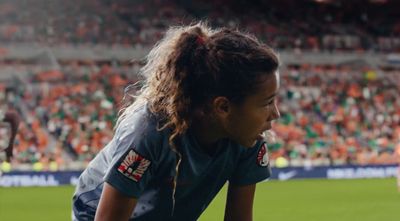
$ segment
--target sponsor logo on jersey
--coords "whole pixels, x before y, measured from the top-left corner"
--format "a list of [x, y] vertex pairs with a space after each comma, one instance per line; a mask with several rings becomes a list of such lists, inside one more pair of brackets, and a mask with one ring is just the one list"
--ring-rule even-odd
[[258, 153], [257, 158], [257, 164], [263, 167], [265, 167], [269, 165], [269, 160], [268, 153], [266, 145], [266, 143], [263, 143]]
[[133, 150], [130, 150], [121, 163], [118, 167], [117, 170], [125, 176], [130, 179], [136, 182], [140, 181], [143, 175], [148, 168], [151, 163], [152, 162], [148, 160], [143, 157]]

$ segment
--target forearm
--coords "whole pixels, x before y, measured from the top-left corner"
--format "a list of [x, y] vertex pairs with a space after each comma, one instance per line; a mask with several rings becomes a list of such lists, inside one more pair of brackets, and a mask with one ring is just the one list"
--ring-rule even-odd
[[225, 212], [225, 216], [224, 221], [252, 221], [253, 203], [254, 196], [255, 190], [255, 185], [242, 186], [242, 187], [237, 186], [229, 185]]

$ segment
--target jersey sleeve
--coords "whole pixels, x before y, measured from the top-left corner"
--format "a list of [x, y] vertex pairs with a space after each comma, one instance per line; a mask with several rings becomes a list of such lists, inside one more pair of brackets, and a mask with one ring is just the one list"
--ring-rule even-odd
[[114, 137], [115, 149], [109, 154], [113, 154], [109, 169], [105, 177], [105, 182], [106, 182], [118, 190], [123, 194], [130, 197], [138, 198], [152, 179], [154, 176], [157, 158], [156, 151], [153, 151], [156, 147], [154, 135], [150, 134], [156, 132], [149, 130], [146, 122], [138, 123], [124, 126], [119, 130], [117, 129]]
[[248, 148], [242, 153], [236, 166], [236, 168], [233, 174], [229, 180], [229, 182], [235, 185], [240, 185], [238, 186], [254, 184], [264, 180], [271, 176], [271, 170], [269, 160], [267, 145], [265, 142], [258, 142], [256, 146], [252, 148]]

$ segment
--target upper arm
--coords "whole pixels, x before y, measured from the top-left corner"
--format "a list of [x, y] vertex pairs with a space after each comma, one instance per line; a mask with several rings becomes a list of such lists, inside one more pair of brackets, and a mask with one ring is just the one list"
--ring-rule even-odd
[[247, 185], [243, 186], [239, 186], [231, 184], [229, 184], [225, 212], [225, 221], [251, 221], [252, 219], [253, 203], [254, 195], [256, 187], [256, 184]]
[[99, 204], [96, 212], [95, 221], [127, 221], [130, 217], [136, 205], [137, 200], [134, 198], [125, 196], [120, 192], [112, 186], [105, 182]]
[[106, 173], [104, 177], [105, 182], [112, 186], [120, 192], [127, 196], [139, 198], [142, 193], [150, 181], [153, 180], [156, 175], [159, 156], [161, 151], [160, 145], [158, 145], [159, 141], [162, 137], [156, 132], [156, 127], [151, 125], [149, 126], [145, 118], [139, 122], [134, 121], [127, 123], [122, 122], [115, 134], [113, 140], [114, 149], [110, 149], [109, 154], [111, 159]]

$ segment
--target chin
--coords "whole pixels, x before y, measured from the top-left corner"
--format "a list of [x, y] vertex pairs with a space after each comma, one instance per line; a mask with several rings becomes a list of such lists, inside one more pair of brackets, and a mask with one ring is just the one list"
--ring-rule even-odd
[[257, 142], [257, 140], [251, 140], [253, 141], [249, 141], [239, 142], [239, 144], [248, 148], [251, 148], [255, 146]]

